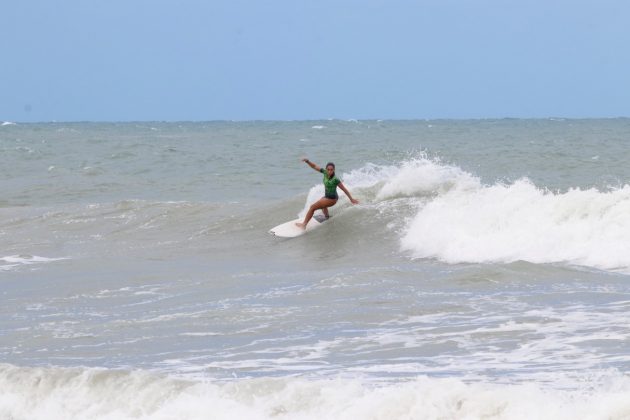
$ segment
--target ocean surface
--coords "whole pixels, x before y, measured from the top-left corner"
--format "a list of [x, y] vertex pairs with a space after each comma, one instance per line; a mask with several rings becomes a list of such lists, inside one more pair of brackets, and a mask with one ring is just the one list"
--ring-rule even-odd
[[[180, 123], [2, 123], [0, 132], [0, 419], [630, 419], [630, 119], [580, 120], [501, 120], [238, 122]], [[290, 241], [268, 235], [268, 229], [299, 216], [324, 193], [320, 175], [300, 161], [303, 156], [320, 165], [333, 160], [344, 183], [361, 204], [353, 206], [343, 194], [323, 227]]]

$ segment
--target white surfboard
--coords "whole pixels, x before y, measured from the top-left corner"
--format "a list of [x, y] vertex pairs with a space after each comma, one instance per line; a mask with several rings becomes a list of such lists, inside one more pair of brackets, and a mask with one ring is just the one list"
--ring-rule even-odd
[[322, 215], [315, 215], [309, 222], [305, 230], [300, 228], [295, 224], [303, 221], [303, 219], [296, 219], [279, 225], [269, 230], [269, 233], [275, 236], [279, 237], [288, 238], [292, 238], [300, 236], [322, 225], [327, 219]]

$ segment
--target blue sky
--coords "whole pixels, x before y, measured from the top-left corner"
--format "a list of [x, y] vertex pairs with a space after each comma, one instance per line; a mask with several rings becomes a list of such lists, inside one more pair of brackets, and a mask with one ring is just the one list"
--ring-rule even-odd
[[607, 117], [630, 116], [630, 2], [618, 0], [583, 1], [547, 0], [464, 0], [400, 1], [288, 0], [268, 1], [63, 0], [57, 1], [5, 1], [0, 16], [0, 121], [83, 121], [305, 119], [368, 119], [547, 117]]

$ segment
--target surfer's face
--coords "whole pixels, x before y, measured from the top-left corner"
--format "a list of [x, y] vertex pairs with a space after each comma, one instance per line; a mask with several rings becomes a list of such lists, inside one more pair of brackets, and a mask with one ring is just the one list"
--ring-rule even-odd
[[327, 165], [326, 170], [329, 175], [332, 175], [334, 172], [334, 167], [330, 166], [328, 166]]

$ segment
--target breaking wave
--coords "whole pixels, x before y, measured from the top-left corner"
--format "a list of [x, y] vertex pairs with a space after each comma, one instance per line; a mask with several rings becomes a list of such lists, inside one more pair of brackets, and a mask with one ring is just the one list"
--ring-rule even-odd
[[[360, 193], [370, 205], [379, 207], [392, 206], [394, 202], [404, 200], [406, 207], [395, 216], [404, 227], [400, 233], [400, 248], [415, 258], [433, 258], [449, 263], [508, 263], [521, 260], [536, 263], [564, 263], [608, 270], [630, 271], [630, 254], [626, 251], [630, 240], [630, 184], [603, 191], [596, 188], [571, 188], [565, 191], [553, 191], [537, 185], [525, 177], [512, 182], [496, 182], [490, 185], [482, 183], [480, 178], [456, 166], [444, 164], [437, 160], [421, 157], [390, 166], [368, 165], [344, 175], [343, 179], [350, 188]], [[321, 187], [312, 188], [307, 205], [319, 195]]]
[[477, 418], [505, 419], [524, 418], [552, 419], [597, 418], [621, 419], [630, 416], [630, 379], [618, 374], [610, 374], [596, 389], [572, 390], [547, 390], [533, 384], [513, 385], [466, 383], [457, 379], [438, 379], [423, 377], [407, 382], [372, 385], [356, 379], [309, 380], [298, 378], [274, 378], [246, 379], [220, 383], [204, 380], [187, 380], [164, 376], [145, 371], [124, 371], [89, 368], [26, 368], [0, 364], [0, 418], [37, 420], [54, 419], [221, 419], [245, 418], [250, 419], [326, 419]]

